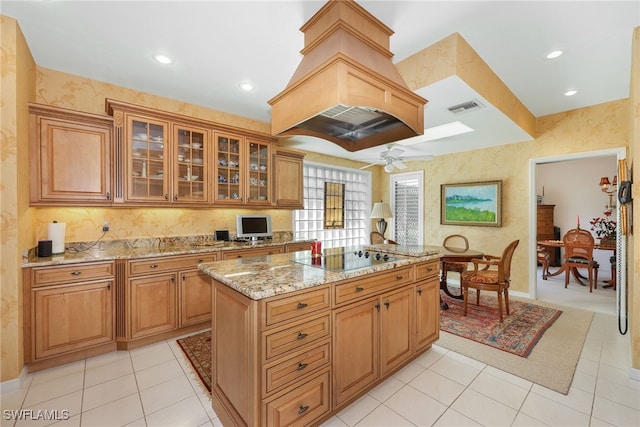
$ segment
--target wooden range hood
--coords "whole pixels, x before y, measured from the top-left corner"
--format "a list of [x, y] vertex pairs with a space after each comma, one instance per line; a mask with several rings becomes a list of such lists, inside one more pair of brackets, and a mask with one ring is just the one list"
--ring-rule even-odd
[[279, 136], [308, 135], [328, 140], [351, 152], [384, 144], [423, 134], [424, 126], [424, 105], [428, 101], [411, 91], [390, 59], [394, 56], [389, 50], [389, 38], [394, 32], [352, 0], [329, 0], [301, 29], [305, 38], [305, 47], [301, 52], [304, 56], [286, 88], [268, 102], [272, 108], [272, 135]]

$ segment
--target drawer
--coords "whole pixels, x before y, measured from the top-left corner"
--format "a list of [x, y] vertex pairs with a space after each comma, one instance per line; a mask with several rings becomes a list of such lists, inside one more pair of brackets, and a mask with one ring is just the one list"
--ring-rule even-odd
[[328, 312], [327, 314], [322, 316], [285, 329], [280, 329], [276, 331], [263, 333], [264, 339], [264, 359], [266, 360], [290, 351], [301, 350], [304, 346], [330, 336], [330, 316]]
[[264, 377], [263, 381], [264, 387], [263, 392], [265, 395], [294, 382], [313, 373], [331, 362], [330, 344], [329, 338], [318, 346], [310, 350], [296, 354], [286, 360], [264, 368]]
[[315, 420], [329, 412], [330, 408], [330, 400], [331, 396], [330, 391], [331, 386], [330, 375], [330, 369], [327, 368], [318, 375], [294, 388], [288, 392], [273, 399], [264, 404], [264, 424], [269, 427], [282, 426], [301, 426], [312, 425]]
[[412, 283], [414, 279], [414, 270], [412, 266], [398, 268], [373, 275], [367, 275], [345, 283], [334, 286], [335, 297], [334, 298], [335, 304], [341, 304], [347, 302], [378, 294], [402, 285]]
[[88, 263], [59, 266], [38, 267], [33, 269], [33, 287], [54, 284], [65, 283], [82, 282], [113, 277], [114, 275], [114, 262], [102, 262], [100, 263]]
[[416, 280], [421, 280], [426, 278], [437, 277], [439, 274], [439, 260], [427, 261], [429, 262], [420, 263], [415, 266], [416, 276]]
[[330, 308], [330, 294], [328, 286], [321, 289], [306, 290], [296, 295], [289, 296], [276, 299], [271, 298], [263, 303], [264, 326], [270, 326], [286, 320], [292, 320], [296, 318], [320, 310]]
[[175, 257], [157, 257], [153, 258], [129, 261], [129, 276], [150, 274], [151, 273], [182, 270], [195, 269], [199, 263], [216, 261], [217, 257], [217, 253], [203, 253], [203, 254]]
[[288, 252], [287, 253], [300, 251], [311, 250], [311, 243], [309, 242], [301, 242], [297, 243], [287, 243], [285, 247], [285, 252]]
[[269, 247], [235, 250], [225, 251], [221, 251], [222, 257], [223, 260], [241, 258], [272, 255], [275, 254], [283, 253], [283, 246], [269, 246]]

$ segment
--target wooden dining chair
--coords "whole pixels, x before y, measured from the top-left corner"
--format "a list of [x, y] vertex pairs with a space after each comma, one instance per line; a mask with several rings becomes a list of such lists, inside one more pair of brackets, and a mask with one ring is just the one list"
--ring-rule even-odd
[[473, 259], [472, 262], [474, 267], [473, 271], [463, 273], [461, 282], [464, 302], [464, 316], [467, 316], [468, 296], [469, 288], [476, 289], [476, 305], [480, 306], [480, 291], [484, 290], [497, 292], [498, 300], [498, 309], [500, 322], [503, 322], [503, 312], [502, 307], [503, 295], [507, 315], [509, 315], [509, 307], [508, 290], [510, 282], [510, 275], [511, 261], [515, 250], [519, 243], [519, 240], [515, 240], [508, 245], [503, 251], [502, 256], [498, 257], [485, 254], [484, 259]]
[[565, 289], [568, 285], [571, 272], [577, 277], [577, 269], [588, 269], [589, 291], [593, 292], [594, 284], [597, 289], [597, 283], [599, 264], [593, 258], [593, 253], [595, 244], [593, 236], [589, 231], [577, 228], [568, 231], [563, 237], [563, 242], [565, 253], [564, 263], [565, 277]]
[[[452, 252], [466, 252], [469, 248], [469, 244], [468, 240], [465, 236], [458, 234], [453, 234], [445, 237], [442, 246], [446, 249]], [[456, 272], [461, 275], [467, 270], [468, 262], [458, 262], [450, 260], [442, 261], [441, 270], [441, 282], [446, 283], [448, 272]]]
[[[370, 233], [370, 243], [373, 244], [385, 244], [385, 239], [384, 237], [381, 233], [374, 231]], [[398, 243], [394, 241], [389, 239], [386, 239], [386, 243], [389, 244], [396, 244]]]

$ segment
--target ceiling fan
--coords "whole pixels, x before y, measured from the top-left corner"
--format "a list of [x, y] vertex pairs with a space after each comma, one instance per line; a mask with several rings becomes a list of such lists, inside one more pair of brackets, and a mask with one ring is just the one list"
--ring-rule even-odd
[[[363, 169], [376, 165], [385, 165], [384, 168], [385, 172], [390, 173], [396, 168], [402, 170], [407, 168], [406, 164], [402, 161], [406, 159], [401, 155], [406, 151], [399, 148], [394, 148], [393, 144], [389, 144], [386, 150], [380, 153], [380, 159], [374, 162], [360, 168]], [[428, 155], [427, 156], [411, 157], [410, 160], [432, 160], [434, 156]]]

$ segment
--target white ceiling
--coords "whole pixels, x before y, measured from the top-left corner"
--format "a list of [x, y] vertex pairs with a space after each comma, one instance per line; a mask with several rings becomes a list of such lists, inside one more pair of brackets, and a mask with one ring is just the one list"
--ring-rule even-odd
[[[71, 1], [60, 0], [15, 1], [1, 0], [0, 14], [17, 18], [37, 65], [263, 121], [270, 122], [270, 108], [267, 101], [283, 89], [300, 61], [304, 35], [298, 30], [325, 2], [309, 0], [205, 1]], [[629, 97], [632, 31], [640, 24], [640, 1], [415, 1], [363, 0], [358, 3], [396, 32], [391, 38], [391, 49], [397, 62], [456, 32], [464, 38], [517, 97], [536, 117]], [[402, 146], [406, 156], [431, 154], [437, 155], [528, 140], [529, 136], [455, 75], [416, 92], [430, 101], [425, 108], [425, 128], [459, 120], [476, 130], [465, 135]], [[294, 137], [285, 142], [291, 146], [364, 161], [375, 159], [384, 146], [351, 153], [323, 140]], [[457, 115], [450, 113], [447, 107], [476, 98], [487, 108]], [[165, 67], [154, 61], [151, 55], [162, 51], [175, 61]], [[566, 52], [559, 59], [547, 60], [544, 55], [557, 48]], [[240, 90], [237, 84], [248, 80], [256, 87], [250, 94]], [[569, 88], [579, 90], [573, 98], [562, 95]]]

